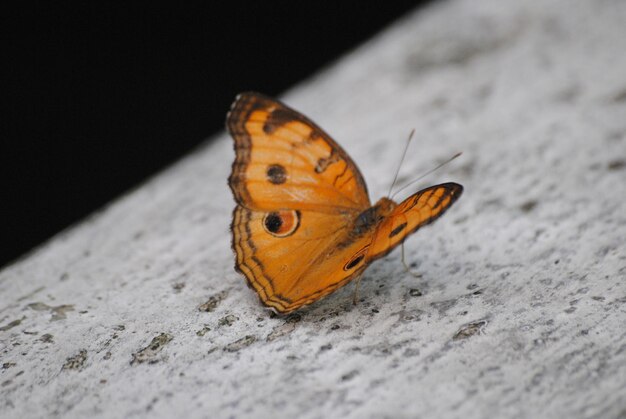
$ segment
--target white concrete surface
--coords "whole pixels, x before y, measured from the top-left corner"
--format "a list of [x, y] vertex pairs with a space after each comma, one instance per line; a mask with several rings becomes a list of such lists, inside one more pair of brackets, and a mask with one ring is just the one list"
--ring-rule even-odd
[[626, 2], [619, 0], [460, 0], [437, 3], [401, 21], [281, 98], [319, 123], [345, 147], [365, 174], [373, 201], [386, 193], [408, 132], [415, 127], [418, 135], [402, 169], [401, 182], [405, 182], [460, 150], [464, 156], [424, 180], [421, 186], [451, 180], [465, 185], [464, 195], [442, 219], [407, 240], [407, 258], [423, 276], [419, 281], [404, 271], [397, 251], [370, 267], [362, 280], [360, 305], [351, 306], [351, 286], [291, 317], [270, 316], [234, 269], [228, 229], [233, 203], [226, 181], [233, 156], [231, 140], [224, 134], [158, 176], [52, 240], [0, 273], [0, 412], [2, 418], [210, 417], [391, 418], [479, 418], [492, 417], [625, 418], [626, 408]]

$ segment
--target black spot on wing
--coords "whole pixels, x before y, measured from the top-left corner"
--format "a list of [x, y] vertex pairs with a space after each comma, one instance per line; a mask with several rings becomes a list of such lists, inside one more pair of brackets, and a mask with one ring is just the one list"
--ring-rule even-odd
[[406, 228], [407, 224], [406, 222], [399, 225], [392, 230], [388, 237], [391, 238], [392, 238], [397, 235], [403, 230]]
[[277, 164], [273, 164], [268, 167], [266, 173], [267, 179], [272, 183], [277, 185], [285, 183], [287, 179], [287, 172], [283, 165]]
[[343, 269], [346, 271], [350, 270], [361, 264], [367, 254], [368, 249], [369, 245], [363, 248], [356, 253], [345, 265]]
[[344, 270], [349, 270], [353, 268], [357, 265], [363, 260], [365, 256], [364, 254], [360, 254], [360, 255], [350, 261], [345, 265]]

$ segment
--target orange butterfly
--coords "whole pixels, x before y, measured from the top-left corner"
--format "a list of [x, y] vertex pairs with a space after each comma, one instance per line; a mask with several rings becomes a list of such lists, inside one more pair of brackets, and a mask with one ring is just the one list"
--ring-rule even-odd
[[243, 93], [237, 97], [227, 117], [227, 127], [235, 142], [236, 159], [233, 164], [229, 184], [237, 204], [233, 212], [232, 229], [232, 246], [236, 256], [236, 269], [246, 277], [249, 285], [258, 293], [262, 303], [280, 313], [288, 313], [318, 300], [358, 277], [371, 262], [386, 255], [412, 233], [442, 215], [461, 195], [463, 187], [455, 183], [443, 183], [420, 191], [398, 204], [387, 198], [382, 198], [372, 207], [370, 203], [366, 185], [357, 167], [343, 149], [312, 121], [281, 103], [257, 93]]

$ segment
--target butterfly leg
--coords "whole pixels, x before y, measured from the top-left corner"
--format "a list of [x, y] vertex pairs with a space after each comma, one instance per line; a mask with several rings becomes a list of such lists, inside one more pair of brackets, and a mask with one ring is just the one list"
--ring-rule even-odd
[[422, 276], [421, 274], [411, 271], [410, 267], [407, 264], [405, 260], [404, 243], [405, 242], [402, 242], [401, 247], [401, 257], [402, 263], [406, 271], [411, 275], [416, 278], [421, 278]]
[[362, 275], [363, 274], [359, 274], [357, 278], [355, 280], [355, 288], [353, 298], [353, 305], [357, 305], [359, 297], [359, 287]]

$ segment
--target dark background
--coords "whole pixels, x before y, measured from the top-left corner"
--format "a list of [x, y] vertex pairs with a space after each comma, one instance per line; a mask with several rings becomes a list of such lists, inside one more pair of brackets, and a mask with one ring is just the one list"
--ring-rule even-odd
[[427, 1], [388, 1], [370, 8], [364, 1], [345, 0], [333, 5], [321, 5], [317, 2], [232, 2], [175, 2], [166, 6], [151, 2], [136, 6], [126, 2], [17, 2], [13, 9], [0, 11], [5, 76], [3, 85], [5, 106], [0, 143], [1, 168], [0, 173], [0, 267], [8, 263], [184, 155], [209, 136], [222, 129], [225, 114], [236, 93], [251, 89], [275, 96], [368, 39], [397, 18]]

